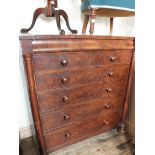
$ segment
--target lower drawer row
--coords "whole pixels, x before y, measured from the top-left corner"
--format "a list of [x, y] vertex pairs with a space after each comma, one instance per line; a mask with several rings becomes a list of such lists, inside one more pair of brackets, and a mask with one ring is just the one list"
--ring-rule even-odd
[[83, 121], [86, 119], [102, 114], [107, 114], [107, 113], [116, 111], [120, 110], [123, 104], [124, 97], [123, 96], [119, 96], [119, 97], [108, 98], [104, 99], [99, 99], [93, 100], [76, 105], [78, 104], [75, 104], [58, 110], [52, 111], [48, 111], [44, 113], [41, 113], [41, 117], [42, 127], [44, 132], [50, 131], [59, 128], [61, 128], [68, 125], [75, 124], [76, 122]]
[[86, 139], [87, 138], [93, 135], [98, 134], [102, 132], [116, 127], [120, 122], [120, 116], [121, 112], [119, 110], [118, 112], [114, 112], [106, 114], [101, 114], [100, 116], [91, 118], [92, 119], [88, 119], [71, 126], [62, 128], [54, 131], [52, 132], [44, 133], [44, 137], [46, 145], [46, 149], [50, 151], [53, 151], [59, 149], [60, 147], [69, 145], [77, 142], [80, 140]]

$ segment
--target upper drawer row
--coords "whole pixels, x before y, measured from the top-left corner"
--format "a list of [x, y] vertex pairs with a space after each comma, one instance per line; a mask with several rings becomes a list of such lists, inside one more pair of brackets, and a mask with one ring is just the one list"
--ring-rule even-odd
[[34, 54], [33, 57], [33, 62], [35, 70], [35, 72], [63, 69], [81, 67], [100, 66], [117, 65], [126, 64], [130, 64], [131, 57], [132, 53], [130, 50], [118, 50], [120, 51], [116, 51], [90, 52], [84, 52], [66, 53], [68, 52], [60, 53], [54, 53]]

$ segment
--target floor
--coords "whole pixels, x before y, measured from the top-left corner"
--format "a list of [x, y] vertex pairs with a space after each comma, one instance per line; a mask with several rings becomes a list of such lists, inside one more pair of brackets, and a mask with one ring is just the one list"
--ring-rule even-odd
[[[132, 151], [131, 150], [131, 138], [129, 135], [125, 134], [120, 134], [115, 131], [117, 130], [112, 130], [114, 131], [107, 132], [96, 136], [70, 146], [66, 147], [65, 148], [49, 154], [50, 155], [133, 155]], [[29, 138], [22, 140], [22, 145], [23, 155], [37, 155], [35, 151], [35, 147], [32, 136]]]

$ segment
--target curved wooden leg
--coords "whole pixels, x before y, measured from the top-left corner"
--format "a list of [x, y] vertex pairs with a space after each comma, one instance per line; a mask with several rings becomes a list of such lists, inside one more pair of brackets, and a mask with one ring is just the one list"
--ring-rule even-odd
[[87, 27], [89, 20], [89, 15], [85, 15], [83, 26], [82, 30], [82, 34], [85, 34], [86, 32]]
[[55, 10], [56, 23], [59, 30], [59, 34], [62, 35], [66, 34], [65, 33], [65, 32], [62, 28], [61, 30], [60, 17], [60, 10]]
[[78, 33], [78, 31], [76, 30], [71, 29], [71, 26], [70, 28], [68, 17], [65, 11], [64, 10], [60, 10], [60, 15], [62, 15], [65, 20], [67, 27], [72, 33]]
[[90, 34], [93, 34], [94, 32], [94, 28], [96, 16], [96, 10], [94, 9], [91, 10], [90, 21], [90, 31], [89, 29]]
[[35, 10], [33, 17], [32, 23], [30, 27], [26, 29], [25, 27], [25, 29], [21, 29], [21, 33], [26, 33], [30, 31], [34, 26], [37, 18], [38, 18], [38, 16], [42, 14], [46, 15], [46, 8], [39, 8]]

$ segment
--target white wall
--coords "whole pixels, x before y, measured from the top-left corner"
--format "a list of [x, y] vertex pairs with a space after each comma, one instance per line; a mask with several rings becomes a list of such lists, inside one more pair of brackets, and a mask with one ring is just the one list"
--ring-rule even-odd
[[[58, 4], [59, 8], [64, 9], [67, 13], [69, 17], [70, 24], [72, 29], [77, 29], [79, 33], [77, 34], [81, 34], [82, 25], [83, 21], [83, 15], [82, 15], [80, 10], [81, 0], [65, 0], [67, 1], [62, 0], [58, 0]], [[26, 28], [30, 26], [34, 10], [39, 7], [44, 7], [46, 4], [46, 0], [25, 0], [27, 1], [22, 0], [22, 6], [21, 4], [22, 11], [20, 15], [20, 19], [18, 24], [19, 24], [21, 28]], [[29, 127], [29, 120], [26, 103], [28, 102], [28, 99], [25, 86], [23, 88], [23, 84], [27, 83], [25, 82], [23, 69], [21, 57], [21, 49], [20, 51], [20, 56], [21, 72], [19, 76], [20, 76], [20, 122], [19, 126], [21, 129]], [[45, 18], [42, 14], [39, 19], [37, 21], [34, 28], [30, 31], [30, 34], [59, 34], [58, 30], [57, 29], [55, 19], [51, 18]], [[114, 26], [113, 35], [135, 36], [134, 35], [134, 26], [135, 20], [134, 22], [134, 17], [130, 17], [128, 18], [115, 18], [114, 21]], [[99, 17], [97, 17], [96, 22], [95, 29], [95, 33], [93, 34], [100, 35], [108, 35], [109, 33], [109, 18]], [[66, 34], [69, 34], [65, 24], [63, 20], [62, 21], [62, 28], [66, 30]], [[88, 35], [88, 31], [87, 29], [87, 33]]]

